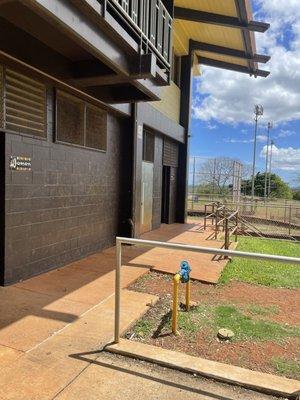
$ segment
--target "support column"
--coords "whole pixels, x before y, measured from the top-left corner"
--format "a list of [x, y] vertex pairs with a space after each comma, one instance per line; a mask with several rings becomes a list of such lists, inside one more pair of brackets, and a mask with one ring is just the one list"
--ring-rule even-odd
[[133, 149], [134, 153], [133, 162], [133, 192], [132, 211], [133, 233], [133, 237], [138, 238], [140, 234], [141, 216], [141, 201], [142, 179], [142, 168], [143, 136], [143, 122], [139, 117], [139, 113], [138, 104], [133, 104], [132, 108], [133, 130]]
[[178, 172], [177, 195], [177, 213], [176, 218], [178, 223], [185, 223], [187, 216], [187, 200], [188, 192], [189, 150], [190, 125], [191, 113], [192, 87], [192, 73], [193, 61], [192, 52], [190, 51], [189, 55], [182, 57], [181, 64], [181, 93], [180, 116], [180, 123], [185, 129], [185, 143], [179, 145], [179, 165]]

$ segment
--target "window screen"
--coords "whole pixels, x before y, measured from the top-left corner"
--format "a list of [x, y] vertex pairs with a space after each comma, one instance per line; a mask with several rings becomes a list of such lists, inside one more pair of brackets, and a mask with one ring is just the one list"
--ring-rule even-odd
[[154, 162], [154, 140], [155, 138], [153, 134], [149, 132], [145, 131], [144, 130], [143, 137], [143, 161]]
[[68, 143], [95, 149], [106, 151], [107, 145], [107, 112], [90, 104], [87, 103], [80, 99], [66, 93], [57, 90], [56, 111], [57, 118], [56, 123], [56, 134], [57, 140]]
[[101, 109], [87, 105], [86, 108], [86, 146], [89, 147], [101, 150], [106, 150], [107, 146], [107, 113]]
[[80, 100], [63, 92], [57, 91], [56, 106], [56, 125], [57, 139], [64, 142], [71, 143], [78, 145], [84, 145], [84, 103]]

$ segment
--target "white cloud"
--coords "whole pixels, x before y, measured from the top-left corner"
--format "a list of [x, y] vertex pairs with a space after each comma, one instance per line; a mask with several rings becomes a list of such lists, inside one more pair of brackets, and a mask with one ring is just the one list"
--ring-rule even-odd
[[294, 131], [288, 130], [284, 130], [282, 129], [277, 136], [279, 138], [285, 138], [290, 137], [296, 135], [296, 132]]
[[206, 126], [209, 130], [213, 130], [217, 129], [217, 125], [215, 124], [211, 124], [209, 121]]
[[[272, 156], [272, 166], [277, 169], [288, 171], [300, 171], [300, 148], [295, 148], [291, 147], [285, 148], [279, 148], [273, 145]], [[260, 156], [264, 159], [267, 151], [267, 146], [264, 146], [261, 152]]]
[[[203, 67], [203, 76], [198, 78], [197, 93], [193, 102], [193, 116], [204, 121], [216, 121], [224, 123], [236, 124], [240, 122], [253, 123], [253, 108], [255, 103], [264, 104], [265, 114], [262, 123], [273, 120], [280, 124], [295, 120], [300, 119], [300, 8], [298, 0], [255, 0], [261, 11], [255, 18], [265, 20], [271, 23], [271, 29], [263, 34], [256, 34], [258, 52], [269, 54], [273, 57], [267, 65], [260, 64], [260, 68], [270, 69], [271, 75], [267, 78], [251, 78], [247, 75], [229, 71], [207, 67]], [[289, 45], [287, 49], [283, 46], [284, 33], [288, 32]]]
[[252, 139], [238, 139], [230, 138], [226, 138], [222, 140], [227, 143], [229, 143], [236, 144], [234, 143], [238, 143], [245, 144], [252, 143], [255, 141]]
[[[246, 144], [253, 143], [254, 141], [254, 139], [243, 139], [229, 138], [225, 138], [224, 137], [223, 142], [227, 143], [231, 143], [236, 144], [234, 143]], [[257, 135], [257, 142], [262, 143], [268, 142], [267, 141], [268, 138], [267, 135]]]
[[257, 135], [257, 141], [261, 143], [267, 142], [268, 138], [268, 136], [266, 135]]

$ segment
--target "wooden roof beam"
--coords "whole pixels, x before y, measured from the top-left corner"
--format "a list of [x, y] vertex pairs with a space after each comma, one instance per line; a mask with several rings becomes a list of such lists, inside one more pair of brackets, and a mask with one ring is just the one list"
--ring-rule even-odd
[[235, 17], [227, 16], [203, 11], [184, 8], [179, 7], [175, 7], [174, 12], [174, 19], [180, 19], [190, 21], [223, 26], [227, 27], [236, 28], [248, 31], [259, 32], [263, 33], [269, 29], [270, 24], [262, 22], [256, 21], [249, 21], [249, 23], [245, 23], [241, 22], [239, 18]]
[[198, 60], [200, 64], [205, 65], [206, 65], [218, 68], [230, 70], [234, 71], [248, 74], [256, 76], [265, 77], [269, 76], [270, 72], [268, 71], [261, 70], [257, 69], [258, 70], [252, 70], [248, 67], [236, 64], [221, 61], [203, 57], [198, 56]]
[[246, 60], [252, 60], [255, 62], [263, 63], [267, 63], [270, 59], [271, 57], [266, 55], [262, 55], [256, 54], [255, 53], [253, 57], [244, 51], [234, 49], [215, 45], [210, 44], [191, 40], [190, 43], [191, 49], [195, 51], [203, 51], [207, 52], [214, 53], [226, 56], [234, 57]]

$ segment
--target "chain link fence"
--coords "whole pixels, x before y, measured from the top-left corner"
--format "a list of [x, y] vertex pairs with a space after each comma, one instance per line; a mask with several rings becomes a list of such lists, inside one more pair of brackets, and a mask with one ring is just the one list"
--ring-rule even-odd
[[242, 180], [248, 178], [249, 172], [240, 162], [226, 158], [221, 158], [209, 159], [201, 157], [190, 157], [190, 164], [189, 188], [188, 203], [188, 212], [191, 214], [205, 216], [205, 204], [212, 202], [218, 202], [233, 211], [238, 210], [241, 221], [244, 219], [247, 225], [251, 224], [258, 235], [277, 238], [300, 239], [300, 201], [270, 198], [264, 198], [256, 197], [252, 200], [251, 196], [247, 196], [243, 194]]

